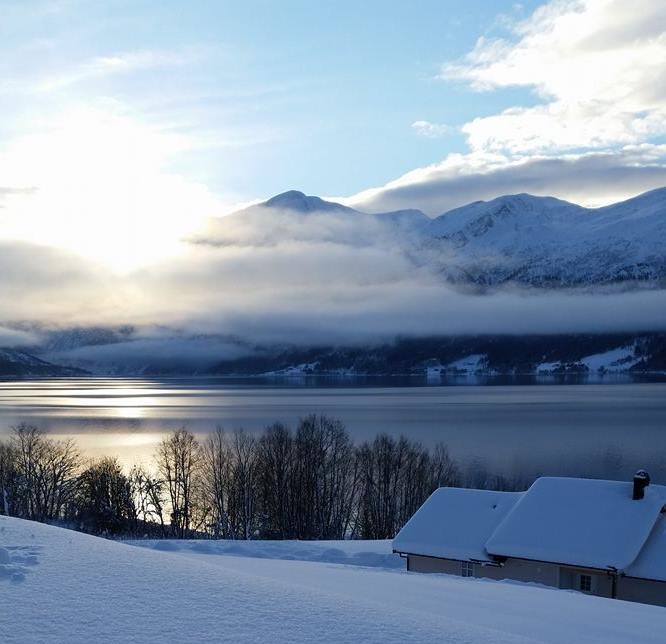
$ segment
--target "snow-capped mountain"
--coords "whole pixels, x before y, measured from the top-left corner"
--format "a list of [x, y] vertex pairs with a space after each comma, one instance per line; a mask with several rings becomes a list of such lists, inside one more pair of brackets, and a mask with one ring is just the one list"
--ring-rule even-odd
[[83, 370], [73, 367], [68, 367], [54, 364], [43, 360], [33, 355], [20, 350], [5, 348], [0, 348], [0, 376], [4, 377], [45, 376], [73, 376], [85, 373]]
[[569, 287], [634, 282], [656, 285], [666, 279], [666, 187], [607, 207], [591, 209], [551, 197], [539, 197], [526, 194], [502, 196], [490, 201], [478, 201], [432, 218], [417, 210], [367, 214], [340, 204], [292, 190], [212, 222], [207, 231], [195, 241], [213, 244], [264, 243], [295, 238], [334, 240], [339, 243], [371, 242], [378, 237], [389, 239], [417, 265], [429, 267], [448, 281], [493, 286], [511, 282], [538, 287]]
[[[292, 190], [279, 194], [258, 205], [262, 208], [288, 210], [302, 213], [323, 212], [340, 212], [357, 213], [354, 209], [342, 205], [335, 202], [330, 202], [315, 196], [309, 196], [297, 190]], [[249, 210], [257, 206], [252, 206]]]
[[666, 187], [623, 202], [599, 209], [590, 209], [549, 197], [537, 197], [525, 194], [505, 196], [486, 202], [477, 202], [448, 212], [434, 219], [426, 228], [424, 246], [432, 252], [433, 259], [441, 273], [453, 280], [468, 280], [487, 285], [495, 285], [511, 281], [536, 286], [569, 286], [613, 283], [630, 281], [657, 282], [666, 278]]
[[419, 234], [433, 221], [420, 210], [410, 209], [383, 213], [367, 214], [341, 204], [305, 194], [295, 190], [291, 190], [223, 217], [209, 220], [204, 230], [192, 239], [194, 243], [218, 246], [254, 244], [263, 245], [297, 240], [324, 241], [353, 245], [374, 243], [378, 238], [391, 239], [396, 248], [407, 247], [415, 242], [414, 236]]

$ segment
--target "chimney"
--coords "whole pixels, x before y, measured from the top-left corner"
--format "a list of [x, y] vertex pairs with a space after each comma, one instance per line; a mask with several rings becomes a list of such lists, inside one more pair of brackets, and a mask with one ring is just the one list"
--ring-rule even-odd
[[633, 491], [632, 500], [639, 500], [644, 498], [645, 489], [650, 483], [650, 476], [646, 471], [641, 469], [636, 472], [633, 479]]

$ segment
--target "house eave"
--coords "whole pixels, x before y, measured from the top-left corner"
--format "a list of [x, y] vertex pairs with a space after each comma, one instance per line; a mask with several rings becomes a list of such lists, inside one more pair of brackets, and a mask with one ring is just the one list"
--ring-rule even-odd
[[543, 560], [524, 557], [501, 555], [491, 555], [497, 557], [501, 557], [504, 561], [509, 560], [513, 560], [524, 561], [532, 563], [554, 565], [563, 567], [589, 571], [598, 572], [615, 575], [624, 575], [623, 571], [613, 566], [599, 567], [567, 562]]
[[484, 566], [497, 567], [501, 567], [502, 563], [498, 561], [483, 559], [471, 558], [449, 557], [420, 553], [416, 553], [393, 549], [392, 552], [404, 558], [409, 556], [420, 557], [424, 557], [441, 560], [448, 561], [466, 562], [478, 564]]

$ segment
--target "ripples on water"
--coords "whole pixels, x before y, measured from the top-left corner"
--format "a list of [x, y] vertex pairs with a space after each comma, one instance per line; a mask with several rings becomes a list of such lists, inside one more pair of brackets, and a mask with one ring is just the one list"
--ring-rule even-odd
[[340, 381], [334, 386], [297, 387], [293, 381], [265, 382], [200, 379], [130, 379], [100, 378], [0, 382], [0, 435], [8, 433], [11, 425], [24, 421], [38, 425], [59, 436], [74, 435], [84, 451], [93, 456], [107, 454], [118, 455], [124, 463], [149, 462], [156, 443], [164, 433], [183, 425], [200, 434], [221, 425], [228, 429], [243, 427], [254, 432], [277, 420], [291, 425], [308, 413], [323, 413], [341, 418], [356, 441], [368, 440], [380, 432], [406, 435], [427, 444], [444, 441], [465, 470], [480, 470], [512, 476], [529, 477], [538, 474], [561, 474], [628, 478], [638, 466], [650, 469], [654, 480], [666, 483], [666, 382], [535, 386], [496, 384], [492, 386], [409, 386], [409, 380], [396, 383], [404, 386], [387, 386], [387, 381], [366, 380], [356, 387]]

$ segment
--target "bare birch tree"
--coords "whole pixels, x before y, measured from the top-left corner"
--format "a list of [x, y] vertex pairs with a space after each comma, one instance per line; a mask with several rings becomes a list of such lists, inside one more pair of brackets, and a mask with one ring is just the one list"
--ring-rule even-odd
[[167, 487], [170, 502], [172, 530], [175, 536], [182, 538], [189, 532], [193, 524], [195, 507], [195, 496], [198, 470], [201, 459], [200, 446], [194, 435], [183, 427], [162, 440], [157, 450], [156, 459], [158, 469]]

